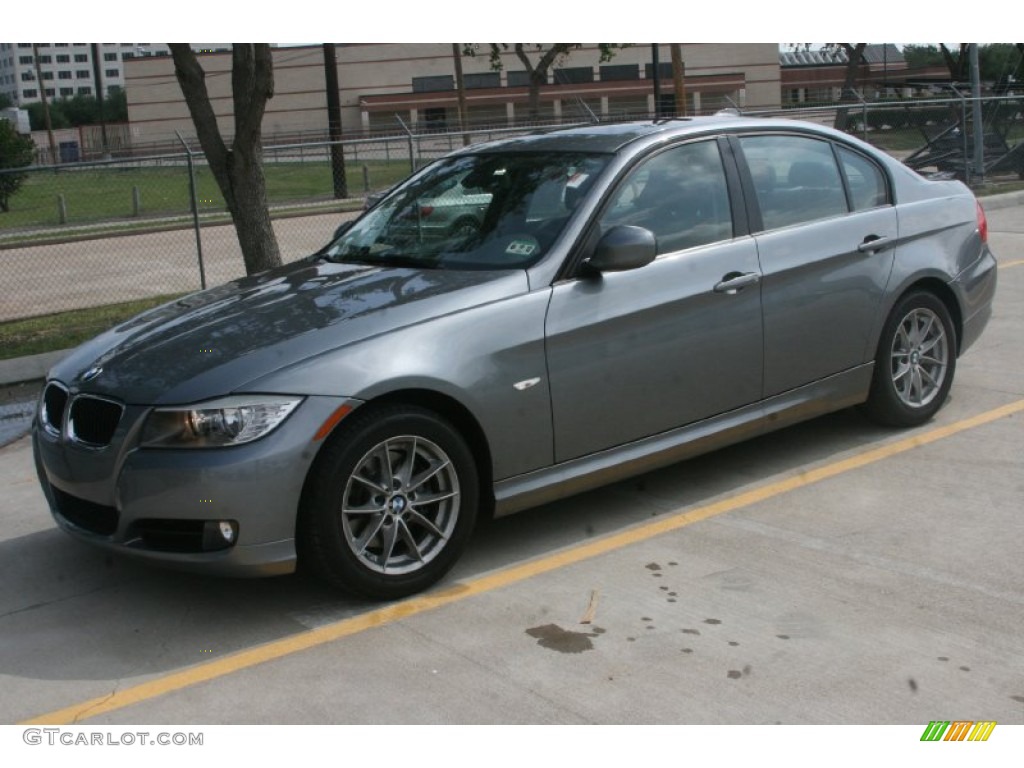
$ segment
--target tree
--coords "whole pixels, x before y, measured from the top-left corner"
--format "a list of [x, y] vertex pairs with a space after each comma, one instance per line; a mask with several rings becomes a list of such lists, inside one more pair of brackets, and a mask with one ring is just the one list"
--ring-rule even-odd
[[0, 93], [0, 109], [4, 109], [12, 107], [13, 103], [9, 95], [5, 93]]
[[10, 211], [10, 198], [16, 193], [28, 176], [27, 173], [9, 170], [29, 166], [35, 158], [35, 145], [29, 137], [18, 134], [13, 123], [4, 119], [0, 119], [0, 211], [6, 212]]
[[[845, 52], [847, 59], [847, 64], [842, 91], [840, 97], [840, 104], [854, 101], [855, 91], [854, 86], [857, 80], [858, 71], [863, 61], [863, 54], [867, 44], [863, 43], [854, 44], [848, 43], [832, 43], [825, 46], [829, 51], [841, 50]], [[836, 112], [834, 127], [838, 130], [846, 130], [849, 108], [841, 107]]]
[[[530, 44], [512, 43], [511, 48], [524, 67], [528, 76], [528, 112], [530, 120], [537, 120], [540, 115], [540, 88], [547, 83], [548, 72], [552, 66], [563, 61], [567, 58], [572, 50], [582, 48], [583, 43], [569, 43], [551, 44], [545, 49], [545, 44]], [[488, 54], [492, 69], [497, 71], [503, 69], [502, 54], [510, 49], [510, 43], [488, 43]], [[606, 62], [614, 57], [616, 48], [623, 47], [622, 44], [599, 43], [600, 62]], [[478, 46], [474, 44], [466, 44], [463, 49], [464, 55], [473, 56], [478, 55]], [[539, 57], [534, 63], [530, 58], [530, 53], [536, 53]]]
[[211, 171], [226, 202], [234, 224], [248, 275], [281, 265], [280, 252], [269, 214], [262, 151], [262, 122], [267, 100], [273, 96], [274, 87], [272, 54], [268, 44], [232, 44], [232, 92], [235, 131], [229, 148], [221, 134], [205, 82], [205, 73], [189, 44], [171, 43], [170, 47], [175, 66], [175, 72]]

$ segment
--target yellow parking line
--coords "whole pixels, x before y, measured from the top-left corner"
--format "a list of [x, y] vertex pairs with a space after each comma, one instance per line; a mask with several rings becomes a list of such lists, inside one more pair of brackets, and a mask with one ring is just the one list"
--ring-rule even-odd
[[1024, 264], [1024, 259], [1023, 259], [1006, 262], [999, 262], [998, 267], [1002, 269], [1019, 266]]
[[291, 636], [151, 680], [111, 694], [89, 700], [24, 721], [20, 725], [69, 724], [110, 712], [358, 633], [428, 611], [641, 542], [671, 531], [790, 492], [1023, 411], [1023, 399], [963, 420], [902, 439], [746, 492], [684, 512], [677, 513], [531, 561], [460, 583], [434, 593], [419, 596], [297, 635]]

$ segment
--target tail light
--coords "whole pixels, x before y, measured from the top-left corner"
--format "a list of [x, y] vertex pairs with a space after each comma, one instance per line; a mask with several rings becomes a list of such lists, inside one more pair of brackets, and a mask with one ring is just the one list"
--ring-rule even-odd
[[988, 225], [986, 216], [980, 202], [976, 202], [977, 210], [977, 218], [979, 235], [982, 242], [987, 244], [988, 234]]
[[434, 207], [429, 205], [420, 205], [420, 214], [422, 218], [428, 217], [434, 212]]

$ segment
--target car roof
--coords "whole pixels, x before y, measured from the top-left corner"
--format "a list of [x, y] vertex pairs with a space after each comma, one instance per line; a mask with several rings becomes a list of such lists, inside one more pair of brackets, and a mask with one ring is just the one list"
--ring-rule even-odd
[[820, 125], [783, 118], [753, 118], [727, 114], [720, 115], [631, 122], [594, 124], [547, 130], [471, 146], [455, 154], [474, 154], [496, 152], [536, 152], [540, 151], [614, 153], [635, 142], [647, 144], [674, 137], [711, 132], [755, 130], [809, 130], [822, 136], [850, 138], [846, 135]]

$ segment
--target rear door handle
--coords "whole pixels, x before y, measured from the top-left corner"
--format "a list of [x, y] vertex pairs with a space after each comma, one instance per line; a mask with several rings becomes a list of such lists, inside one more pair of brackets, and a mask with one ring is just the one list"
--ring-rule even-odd
[[714, 286], [715, 293], [722, 293], [730, 295], [734, 295], [746, 287], [757, 284], [760, 279], [760, 275], [755, 272], [743, 273], [735, 272], [731, 272], [722, 277], [724, 278]]
[[857, 246], [857, 250], [862, 253], [866, 253], [871, 254], [889, 247], [894, 244], [894, 240], [889, 237], [885, 237], [874, 235], [869, 235]]

